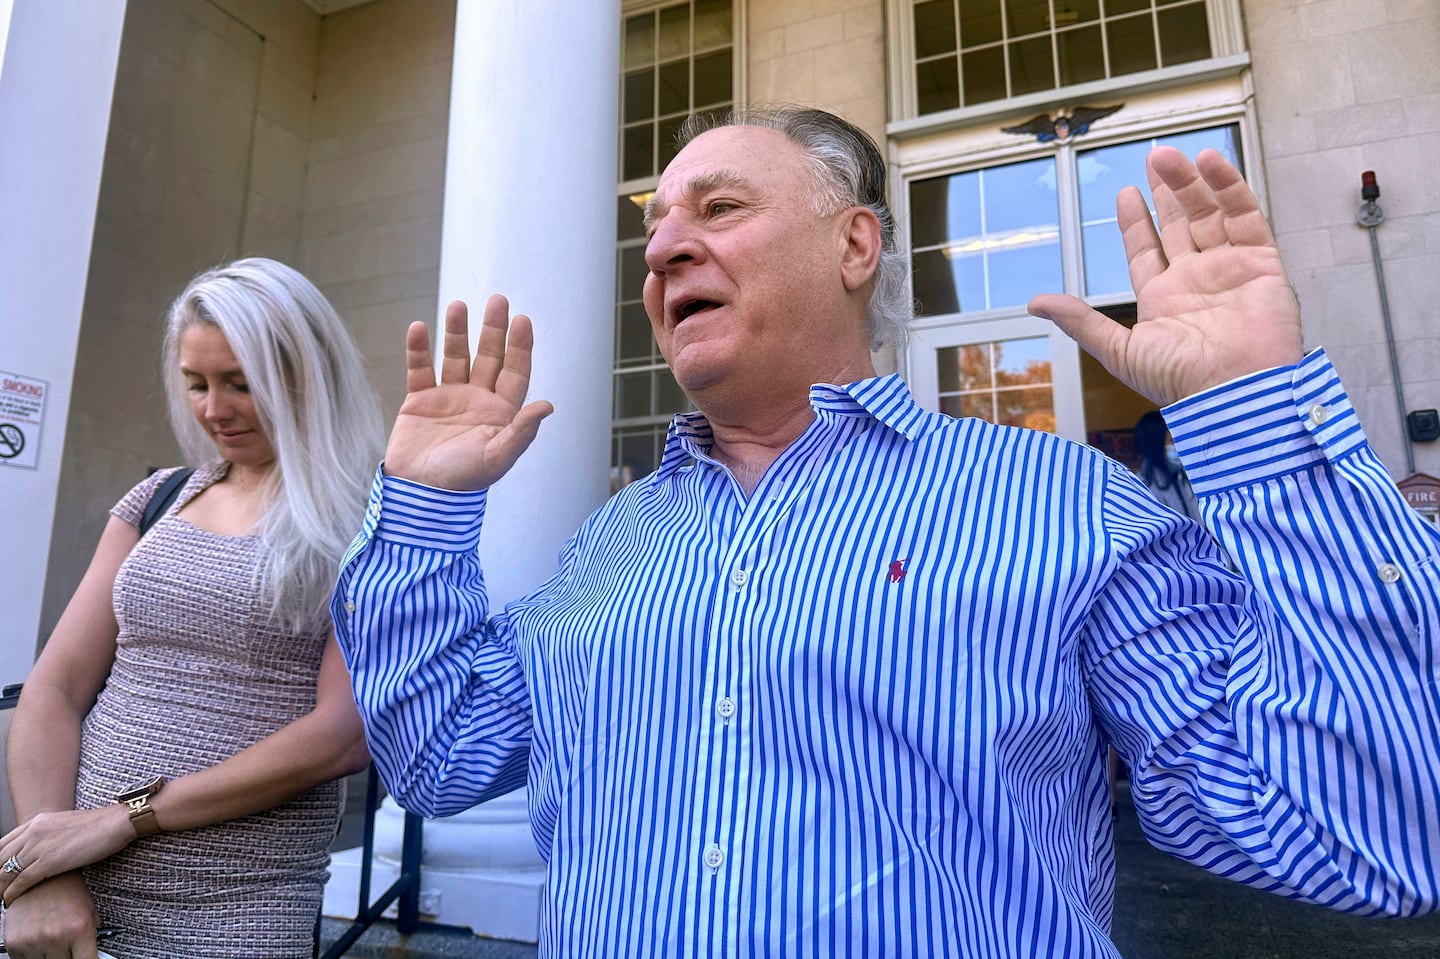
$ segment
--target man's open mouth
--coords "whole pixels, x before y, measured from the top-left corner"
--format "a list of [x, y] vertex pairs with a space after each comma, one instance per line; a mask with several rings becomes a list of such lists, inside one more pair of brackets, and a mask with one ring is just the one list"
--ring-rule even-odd
[[701, 299], [687, 301], [679, 305], [676, 311], [677, 323], [682, 322], [689, 317], [701, 312], [718, 307], [718, 302]]

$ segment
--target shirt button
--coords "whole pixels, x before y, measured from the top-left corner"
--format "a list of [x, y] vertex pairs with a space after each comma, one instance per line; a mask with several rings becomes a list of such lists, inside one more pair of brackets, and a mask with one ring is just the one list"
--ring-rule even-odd
[[368, 515], [373, 519], [378, 519], [380, 514], [380, 508], [376, 505], [371, 505], [367, 511]]
[[1329, 411], [1323, 404], [1314, 404], [1309, 411], [1309, 418], [1314, 425], [1323, 425], [1329, 418]]
[[356, 607], [354, 602], [347, 600], [344, 604], [344, 608], [347, 613], [353, 614]]
[[722, 719], [727, 720], [734, 716], [736, 709], [736, 704], [732, 698], [727, 696], [722, 698], [717, 702], [716, 709], [717, 713]]
[[743, 569], [734, 569], [730, 576], [730, 581], [732, 585], [738, 588], [744, 586], [748, 581], [748, 573]]
[[1390, 563], [1385, 563], [1380, 566], [1378, 570], [1378, 574], [1383, 583], [1392, 584], [1398, 581], [1401, 577], [1401, 571], [1397, 565]]
[[718, 869], [723, 863], [725, 858], [724, 853], [717, 844], [711, 844], [706, 850], [704, 854], [704, 861], [706, 866], [712, 869]]

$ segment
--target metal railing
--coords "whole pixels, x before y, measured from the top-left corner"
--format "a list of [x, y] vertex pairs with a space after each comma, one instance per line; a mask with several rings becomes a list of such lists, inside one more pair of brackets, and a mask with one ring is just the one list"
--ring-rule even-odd
[[407, 811], [404, 817], [400, 875], [372, 904], [370, 894], [375, 822], [379, 798], [379, 776], [372, 763], [367, 778], [362, 859], [355, 919], [340, 937], [323, 953], [321, 959], [335, 959], [345, 954], [394, 902], [397, 906], [396, 932], [407, 935], [416, 931], [419, 924], [420, 873], [423, 844], [423, 818]]

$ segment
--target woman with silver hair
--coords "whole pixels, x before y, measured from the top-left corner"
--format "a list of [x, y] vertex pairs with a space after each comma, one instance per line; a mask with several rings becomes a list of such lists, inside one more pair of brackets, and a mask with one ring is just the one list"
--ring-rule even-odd
[[311, 956], [328, 855], [341, 816], [341, 777], [364, 768], [369, 756], [325, 607], [337, 563], [357, 525], [383, 441], [378, 404], [354, 342], [324, 296], [299, 272], [272, 260], [252, 258], [207, 271], [193, 280], [171, 307], [163, 348], [172, 425], [193, 471], [150, 531], [139, 528], [147, 507], [175, 470], [162, 470], [135, 487], [114, 507], [89, 569], [32, 670], [13, 718], [8, 762], [19, 827], [0, 840], [0, 892], [6, 903], [6, 944], [12, 956], [96, 956], [96, 927], [116, 929], [102, 944], [117, 959]]

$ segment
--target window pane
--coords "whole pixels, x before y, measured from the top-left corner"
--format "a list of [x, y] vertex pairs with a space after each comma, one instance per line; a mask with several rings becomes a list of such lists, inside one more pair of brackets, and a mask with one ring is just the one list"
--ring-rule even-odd
[[1109, 222], [1082, 227], [1085, 268], [1085, 296], [1094, 296], [1131, 291], [1127, 261], [1119, 229], [1113, 219]]
[[1059, 64], [1059, 84], [1065, 86], [1105, 78], [1104, 53], [1099, 25], [1082, 28], [1060, 32], [1057, 36], [1057, 45]]
[[1206, 11], [1203, 3], [1194, 3], [1183, 6], [1161, 10], [1157, 15], [1162, 64], [1169, 66], [1208, 58], [1211, 54]]
[[733, 88], [731, 74], [733, 55], [728, 49], [719, 53], [698, 57], [694, 61], [694, 86], [693, 107], [698, 108], [724, 102], [728, 102], [731, 98]]
[[1002, 386], [1050, 385], [1051, 380], [1050, 351], [1048, 338], [1042, 336], [998, 342], [994, 344], [994, 359], [995, 385]]
[[690, 107], [689, 73], [690, 61], [683, 60], [662, 65], [659, 69], [659, 102], [658, 111], [660, 115], [688, 112]]
[[1049, 29], [1049, 0], [1005, 0], [1005, 11], [1008, 36], [1012, 38]]
[[1025, 248], [995, 252], [989, 258], [989, 308], [1023, 305], [1037, 293], [1062, 290], [1061, 257], [1058, 230], [1050, 241]]
[[945, 364], [953, 368], [950, 385], [946, 385], [944, 376], [940, 377], [939, 386], [940, 391], [962, 391], [989, 390], [993, 384], [993, 343], [967, 345], [937, 350], [937, 362], [944, 360]]
[[733, 37], [733, 25], [730, 0], [696, 0], [694, 8], [694, 40], [697, 49], [705, 49], [717, 46], [730, 44]]
[[1055, 184], [1054, 160], [1051, 156], [982, 170], [981, 177], [985, 210], [985, 231], [988, 237], [1015, 230], [1058, 232], [1058, 202]]
[[1155, 48], [1155, 41], [1150, 14], [1109, 21], [1106, 26], [1111, 72], [1115, 76], [1153, 69], [1157, 66]]
[[1053, 89], [1055, 84], [1050, 35], [1009, 44], [1011, 89], [1011, 97], [1031, 92]]
[[614, 418], [644, 417], [651, 412], [651, 371], [634, 373], [622, 374], [615, 376], [615, 401]]
[[964, 394], [951, 398], [942, 398], [941, 405], [942, 412], [959, 417], [974, 417], [995, 423], [995, 413], [992, 393], [983, 394]]
[[999, 41], [1003, 36], [1000, 0], [960, 0], [960, 43], [962, 49]]
[[621, 120], [627, 124], [647, 120], [654, 116], [654, 72], [649, 68], [626, 75], [624, 81], [623, 115]]
[[667, 427], [653, 427], [640, 430], [626, 430], [617, 434], [614, 444], [614, 458], [612, 464], [612, 490], [649, 474], [657, 468]]
[[954, 392], [960, 389], [959, 382], [960, 371], [959, 348], [938, 348], [935, 353], [938, 391], [942, 393], [949, 392]]
[[641, 245], [625, 248], [620, 251], [621, 274], [620, 279], [620, 299], [625, 300], [640, 300], [643, 293], [643, 284], [648, 272], [644, 257], [645, 247]]
[[911, 182], [910, 191], [911, 248], [935, 245], [962, 238], [978, 236], [981, 232], [980, 176], [975, 171], [951, 176]]
[[1039, 291], [1062, 288], [1058, 209], [1053, 156], [911, 183], [910, 188], [913, 287], [921, 315], [932, 316], [961, 311], [973, 311], [1022, 304]]
[[969, 105], [1001, 99], [1006, 96], [1005, 68], [1003, 47], [996, 46], [962, 54], [963, 103]]
[[651, 327], [643, 305], [639, 303], [626, 303], [619, 308], [617, 356], [617, 363], [644, 361], [654, 361], [655, 347]]
[[1193, 159], [1202, 149], [1209, 148], [1217, 150], [1239, 169], [1243, 165], [1238, 140], [1238, 127], [1232, 124], [1228, 126], [1205, 129], [1159, 138], [1156, 143], [1175, 147]]
[[683, 123], [686, 118], [683, 114], [658, 122], [658, 135], [660, 151], [660, 167], [666, 166], [678, 152], [676, 138]]
[[1041, 388], [998, 392], [995, 398], [995, 421], [1003, 425], [1015, 426], [1054, 433], [1056, 429], [1052, 389], [1047, 387]]
[[917, 58], [925, 58], [956, 50], [956, 38], [953, 0], [931, 0], [915, 5], [913, 13], [915, 45]]
[[654, 165], [653, 128], [649, 123], [636, 127], [629, 127], [624, 130], [622, 137], [622, 179], [634, 179], [654, 175]]
[[1074, 24], [1083, 23], [1098, 20], [1100, 13], [1100, 5], [1099, 0], [1057, 0], [1056, 19], [1056, 27], [1061, 28]]
[[1112, 16], [1144, 10], [1148, 11], [1151, 7], [1151, 0], [1106, 0], [1105, 6], [1107, 15]]
[[660, 19], [657, 54], [658, 59], [663, 60], [689, 55], [690, 49], [690, 24], [688, 4], [682, 3], [677, 5], [661, 9], [658, 14]]
[[956, 58], [952, 56], [916, 64], [917, 112], [922, 115], [955, 108], [960, 105]]
[[633, 239], [644, 235], [643, 214], [643, 198], [638, 203], [629, 196], [620, 196], [617, 200], [617, 240]]
[[1144, 140], [1081, 152], [1077, 162], [1082, 220], [1088, 224], [1103, 220], [1114, 223], [1115, 213], [1115, 197], [1125, 185], [1136, 185], [1148, 191], [1143, 163], [1151, 145], [1150, 141]]
[[652, 64], [654, 60], [655, 28], [654, 24], [655, 18], [653, 13], [646, 13], [641, 15], [627, 18], [625, 22], [625, 64], [625, 69]]
[[952, 260], [939, 251], [928, 251], [914, 254], [912, 258], [913, 291], [917, 304], [916, 308], [918, 316], [934, 316], [959, 312], [962, 301], [971, 309], [983, 308], [983, 260], [978, 256]]
[[655, 371], [656, 413], [671, 414], [687, 411], [692, 408], [690, 401], [667, 368], [660, 368]]

